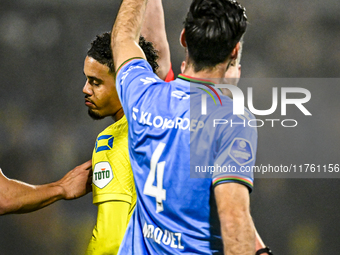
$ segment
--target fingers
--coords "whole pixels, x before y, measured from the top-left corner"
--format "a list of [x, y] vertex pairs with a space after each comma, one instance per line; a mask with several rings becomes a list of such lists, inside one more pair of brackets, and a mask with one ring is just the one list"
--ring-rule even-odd
[[91, 159], [81, 165], [79, 166], [82, 168], [84, 168], [88, 170], [91, 168], [92, 168], [92, 160]]

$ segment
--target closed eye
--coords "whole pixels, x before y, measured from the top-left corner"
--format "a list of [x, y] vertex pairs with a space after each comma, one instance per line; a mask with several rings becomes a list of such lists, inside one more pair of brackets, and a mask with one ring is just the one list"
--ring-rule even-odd
[[87, 77], [89, 84], [91, 84], [93, 86], [98, 86], [102, 84], [103, 82], [102, 80], [94, 77], [88, 76]]

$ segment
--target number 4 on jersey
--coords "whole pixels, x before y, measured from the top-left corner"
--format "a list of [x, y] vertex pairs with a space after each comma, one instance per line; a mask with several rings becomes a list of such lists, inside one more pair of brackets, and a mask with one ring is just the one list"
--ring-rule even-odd
[[[166, 200], [166, 191], [163, 187], [163, 178], [165, 163], [165, 161], [160, 162], [158, 163], [160, 157], [164, 149], [166, 144], [164, 143], [160, 143], [157, 147], [153, 154], [151, 158], [150, 167], [150, 171], [145, 184], [143, 194], [148, 195], [156, 198], [156, 213], [160, 212], [164, 210], [163, 205], [163, 200]], [[156, 173], [157, 171], [157, 186], [154, 186], [153, 184], [155, 180]]]

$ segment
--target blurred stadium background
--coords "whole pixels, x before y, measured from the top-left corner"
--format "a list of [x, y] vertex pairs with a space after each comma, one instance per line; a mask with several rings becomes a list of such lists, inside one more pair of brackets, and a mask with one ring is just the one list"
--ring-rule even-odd
[[[111, 29], [120, 1], [68, 0], [1, 0], [0, 14], [0, 166], [6, 176], [35, 184], [42, 184], [59, 179], [69, 170], [90, 158], [97, 134], [109, 124], [112, 120], [93, 121], [88, 117], [83, 98], [82, 89], [85, 79], [82, 72], [84, 57], [91, 41], [96, 35]], [[340, 25], [339, 18], [340, 6], [337, 0], [312, 1], [302, 0], [259, 0], [255, 1], [243, 0], [242, 4], [247, 8], [249, 25], [245, 40], [242, 62], [242, 76], [249, 78], [307, 78], [339, 78], [340, 56]], [[339, 237], [340, 179], [266, 179], [260, 178], [255, 181], [255, 187], [251, 197], [253, 218], [260, 234], [277, 255], [338, 254], [340, 249]], [[78, 200], [58, 202], [40, 211], [25, 215], [0, 216], [0, 255], [25, 254], [77, 255], [84, 253], [96, 219], [96, 208], [92, 203], [91, 194]], [[340, 118], [338, 98], [340, 90], [337, 86], [325, 86], [313, 87], [312, 99], [315, 111], [323, 110], [313, 116], [313, 124], [290, 133], [281, 129], [259, 129], [258, 163], [277, 165], [290, 162], [307, 163], [339, 163], [339, 130]], [[184, 51], [179, 45], [178, 40], [185, 14], [191, 1], [163, 1], [165, 12], [167, 33], [171, 48], [174, 71], [177, 75]], [[255, 93], [254, 102], [263, 102], [265, 95], [261, 90]]]

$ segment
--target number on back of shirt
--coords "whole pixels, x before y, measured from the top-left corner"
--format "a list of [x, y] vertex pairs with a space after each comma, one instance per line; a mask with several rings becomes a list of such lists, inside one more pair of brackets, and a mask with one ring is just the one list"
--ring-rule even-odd
[[[159, 143], [159, 144], [156, 149], [152, 155], [150, 165], [150, 171], [145, 184], [143, 194], [148, 195], [156, 198], [156, 213], [160, 212], [164, 210], [163, 205], [163, 201], [166, 200], [166, 191], [163, 187], [163, 177], [164, 173], [165, 161], [159, 162], [158, 162], [163, 151], [166, 145], [165, 143]], [[154, 182], [156, 178], [156, 173], [157, 175], [157, 183], [155, 187]]]

